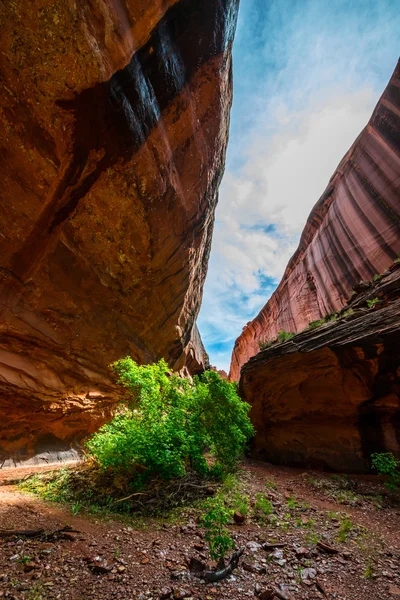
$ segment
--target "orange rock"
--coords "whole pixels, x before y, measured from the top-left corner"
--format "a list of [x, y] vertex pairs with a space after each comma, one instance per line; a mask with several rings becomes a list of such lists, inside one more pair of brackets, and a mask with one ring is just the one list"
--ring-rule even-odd
[[7, 3], [0, 6], [2, 81], [0, 92], [0, 168], [2, 177], [0, 255], [0, 411], [7, 416], [0, 425], [0, 450], [3, 456], [27, 456], [48, 449], [61, 449], [95, 429], [109, 417], [119, 394], [110, 381], [108, 363], [128, 354], [141, 363], [165, 358], [173, 369], [202, 370], [207, 360], [195, 323], [200, 304], [209, 255], [218, 187], [223, 173], [231, 100], [231, 47], [238, 0], [149, 0], [144, 3], [125, 0], [72, 3], [33, 0], [27, 3]]
[[[251, 406], [250, 415], [257, 431], [253, 451], [260, 458], [273, 462], [352, 472], [370, 470], [370, 453], [387, 451], [400, 455], [400, 396], [394, 389], [394, 381], [400, 382], [397, 371], [400, 360], [400, 263], [396, 269], [390, 272], [378, 283], [350, 304], [353, 311], [349, 316], [296, 335], [291, 341], [273, 346], [250, 359], [243, 368], [239, 386], [240, 394]], [[379, 290], [387, 300], [378, 311], [366, 309], [368, 296], [374, 297]]]

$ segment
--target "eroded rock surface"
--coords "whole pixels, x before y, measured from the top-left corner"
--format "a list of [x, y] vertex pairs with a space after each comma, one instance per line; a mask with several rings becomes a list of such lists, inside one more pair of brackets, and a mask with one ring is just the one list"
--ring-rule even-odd
[[240, 395], [251, 404], [251, 417], [257, 432], [253, 450], [257, 456], [272, 462], [328, 468], [343, 471], [363, 471], [369, 469], [370, 453], [388, 451], [400, 455], [400, 264], [394, 264], [379, 282], [365, 283], [362, 291], [353, 296], [347, 307], [339, 314], [339, 318], [314, 329], [304, 331], [285, 343], [275, 344], [255, 356], [243, 367], [240, 382]]
[[210, 247], [217, 193], [223, 170], [231, 100], [231, 44], [236, 24], [237, 0], [137, 0], [17, 1], [0, 5], [0, 78], [0, 169], [2, 180], [0, 195], [0, 412], [0, 448], [4, 454], [29, 453], [69, 442], [93, 430], [109, 415], [116, 398], [106, 365], [127, 353], [140, 362], [166, 358], [174, 369], [202, 370], [207, 359], [195, 323], [200, 304]]
[[340, 164], [330, 181], [324, 193], [311, 212], [296, 252], [289, 262], [281, 282], [275, 292], [256, 318], [246, 326], [235, 344], [232, 356], [230, 379], [239, 380], [241, 366], [259, 351], [258, 342], [275, 338], [278, 331], [298, 332], [304, 329], [309, 323], [343, 307], [349, 298], [353, 287], [361, 280], [372, 279], [373, 275], [384, 272], [400, 252], [400, 61], [389, 83], [377, 105], [369, 122]]

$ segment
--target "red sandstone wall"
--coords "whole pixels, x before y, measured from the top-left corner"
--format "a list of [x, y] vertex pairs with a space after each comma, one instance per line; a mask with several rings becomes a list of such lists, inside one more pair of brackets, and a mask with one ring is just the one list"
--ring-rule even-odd
[[236, 21], [238, 0], [121, 0], [109, 1], [19, 0], [0, 4], [0, 174], [0, 410], [4, 418], [0, 425], [0, 447], [5, 453], [30, 452], [59, 440], [68, 442], [96, 428], [106, 418], [117, 397], [109, 380], [108, 363], [128, 354], [140, 362], [166, 358], [174, 369], [189, 368], [192, 372], [204, 368], [206, 357], [195, 323], [200, 304], [209, 255], [218, 187], [223, 173], [231, 100], [231, 47]]

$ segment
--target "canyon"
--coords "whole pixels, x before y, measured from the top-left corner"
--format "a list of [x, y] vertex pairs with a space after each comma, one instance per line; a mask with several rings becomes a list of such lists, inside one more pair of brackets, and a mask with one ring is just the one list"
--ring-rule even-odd
[[256, 318], [245, 326], [234, 347], [229, 378], [239, 381], [240, 396], [251, 405], [251, 418], [256, 430], [253, 451], [258, 458], [277, 463], [349, 472], [369, 472], [372, 452], [389, 452], [400, 457], [400, 257], [400, 169], [400, 61], [367, 125], [343, 159], [311, 213], [301, 237], [299, 247], [289, 262], [279, 286]]
[[223, 174], [232, 96], [231, 49], [237, 18], [238, 0], [153, 0], [144, 3], [132, 0], [67, 2], [30, 1], [1, 4], [0, 170], [2, 177], [0, 197], [0, 410], [4, 417], [0, 424], [0, 458], [7, 460], [67, 450], [72, 444], [99, 427], [110, 416], [120, 394], [111, 381], [108, 364], [128, 354], [141, 363], [165, 358], [173, 369], [192, 374], [207, 368], [208, 361], [196, 324], [207, 267], [219, 184]]
[[[211, 367], [196, 324], [206, 276], [219, 188], [224, 169], [232, 94], [232, 50], [239, 0], [153, 0], [144, 4], [132, 0], [68, 2], [19, 1], [0, 6], [1, 39], [0, 90], [0, 222], [0, 411], [0, 461], [7, 465], [26, 459], [41, 461], [76, 458], [74, 447], [112, 416], [121, 394], [110, 373], [109, 363], [128, 355], [141, 364], [165, 358], [172, 369], [188, 377]], [[245, 326], [234, 346], [229, 378], [239, 382], [240, 395], [249, 403], [257, 432], [253, 446], [254, 456], [270, 461], [352, 471], [367, 471], [371, 451], [400, 452], [399, 270], [397, 257], [400, 252], [400, 61], [369, 121], [339, 165], [313, 209], [280, 284], [258, 316]], [[274, 341], [282, 330], [295, 336], [282, 344]]]
[[372, 115], [371, 119], [340, 163], [330, 180], [326, 189], [312, 210], [302, 234], [298, 248], [287, 265], [284, 275], [276, 290], [257, 316], [244, 327], [234, 346], [230, 370], [230, 380], [239, 380], [241, 367], [259, 351], [259, 343], [274, 339], [279, 331], [300, 332], [311, 322], [342, 308], [349, 299], [354, 286], [362, 280], [371, 280], [375, 274], [383, 273], [395, 259], [400, 250], [400, 60]]

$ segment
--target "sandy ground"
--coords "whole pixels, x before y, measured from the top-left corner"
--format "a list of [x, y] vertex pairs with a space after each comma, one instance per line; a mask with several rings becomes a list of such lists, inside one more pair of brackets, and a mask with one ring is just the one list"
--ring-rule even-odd
[[[239, 566], [230, 577], [216, 584], [207, 584], [189, 574], [188, 563], [192, 556], [209, 562], [208, 549], [196, 520], [199, 513], [190, 508], [182, 509], [179, 521], [167, 519], [141, 523], [140, 529], [136, 520], [107, 519], [85, 514], [73, 515], [69, 508], [45, 502], [21, 492], [15, 483], [38, 469], [34, 467], [0, 470], [0, 598], [38, 600], [46, 598], [69, 600], [110, 599], [145, 600], [164, 598], [191, 598], [200, 600], [257, 598], [268, 599], [268, 590], [276, 589], [279, 598], [295, 599], [380, 600], [400, 599], [400, 507], [388, 500], [376, 478], [360, 477], [351, 478], [351, 498], [338, 499], [329, 487], [331, 479], [329, 475], [251, 462], [242, 466], [240, 495], [249, 497], [250, 513], [243, 525], [232, 524], [229, 529], [238, 546], [246, 547]], [[28, 538], [20, 534], [13, 537], [1, 536], [5, 530], [43, 529], [51, 532], [69, 525], [77, 533], [61, 533], [52, 540], [43, 536]], [[272, 501], [274, 512], [261, 520], [251, 516], [257, 493]], [[318, 540], [337, 550], [337, 554], [328, 554], [317, 548]], [[339, 540], [344, 520], [347, 524], [346, 540]], [[285, 545], [265, 549], [263, 543]]]

